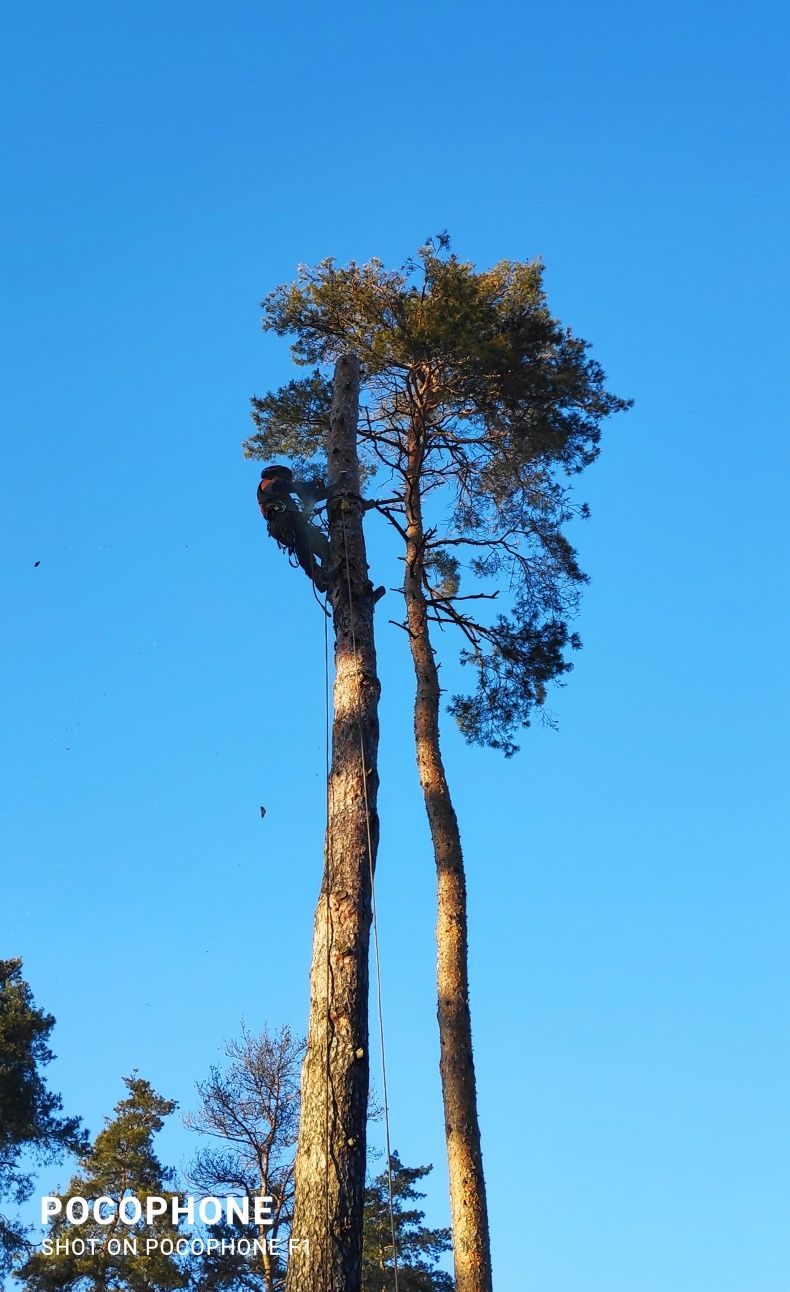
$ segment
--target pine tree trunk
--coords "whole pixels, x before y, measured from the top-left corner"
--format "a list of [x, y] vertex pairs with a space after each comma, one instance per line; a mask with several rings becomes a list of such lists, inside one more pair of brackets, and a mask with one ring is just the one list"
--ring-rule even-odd
[[300, 1126], [295, 1167], [294, 1246], [288, 1263], [287, 1292], [358, 1292], [361, 1286], [362, 1230], [366, 1158], [366, 1124], [369, 1075], [368, 1040], [368, 958], [371, 912], [371, 874], [378, 842], [377, 791], [378, 715], [379, 684], [374, 646], [372, 588], [369, 582], [361, 519], [360, 486], [356, 447], [359, 377], [357, 359], [347, 354], [336, 364], [328, 460], [331, 597], [335, 635], [334, 717], [324, 875], [314, 926], [308, 1041], [302, 1074]]
[[491, 1292], [492, 1284], [489, 1232], [478, 1115], [469, 1000], [466, 885], [460, 834], [441, 755], [439, 733], [440, 690], [437, 667], [431, 643], [423, 583], [424, 535], [419, 487], [420, 470], [419, 449], [415, 446], [410, 457], [406, 499], [406, 570], [404, 586], [411, 651], [416, 676], [415, 733], [418, 770], [431, 833], [437, 871], [437, 980], [440, 1063], [451, 1200], [451, 1216], [456, 1292]]
[[263, 1279], [265, 1292], [273, 1292], [274, 1286], [274, 1276], [272, 1255], [268, 1249], [268, 1231], [262, 1230], [259, 1234], [260, 1241], [263, 1245], [263, 1250], [261, 1256], [261, 1262], [263, 1274]]
[[[258, 1231], [258, 1236], [262, 1245], [261, 1258], [261, 1267], [263, 1276], [264, 1292], [274, 1292], [274, 1280], [275, 1274], [273, 1257], [268, 1245], [269, 1240], [273, 1231], [269, 1227], [261, 1226]], [[259, 1196], [266, 1197], [265, 1184]]]

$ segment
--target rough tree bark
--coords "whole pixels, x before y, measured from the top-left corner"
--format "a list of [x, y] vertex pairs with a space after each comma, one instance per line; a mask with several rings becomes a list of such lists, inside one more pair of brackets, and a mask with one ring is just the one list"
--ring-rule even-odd
[[492, 1278], [488, 1218], [478, 1115], [469, 1000], [466, 885], [460, 832], [445, 772], [439, 738], [440, 689], [437, 666], [430, 639], [427, 604], [423, 588], [424, 532], [420, 491], [421, 451], [419, 434], [410, 447], [406, 481], [406, 568], [404, 586], [411, 653], [416, 677], [414, 727], [418, 770], [431, 834], [437, 871], [437, 983], [440, 1060], [451, 1201], [451, 1218], [456, 1292], [492, 1292]]
[[356, 443], [360, 368], [354, 355], [343, 355], [335, 367], [328, 463], [331, 598], [335, 636], [334, 714], [324, 874], [314, 925], [307, 1048], [302, 1073], [300, 1126], [295, 1166], [294, 1245], [289, 1262], [286, 1292], [359, 1292], [361, 1284], [362, 1230], [366, 1156], [366, 1123], [369, 1079], [368, 1034], [368, 960], [371, 913], [371, 877], [378, 841], [377, 793], [378, 713], [379, 686], [373, 635], [373, 598], [367, 570]]

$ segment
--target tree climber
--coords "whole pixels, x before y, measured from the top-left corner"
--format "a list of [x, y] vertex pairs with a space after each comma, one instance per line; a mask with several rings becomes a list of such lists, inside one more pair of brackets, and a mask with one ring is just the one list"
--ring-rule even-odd
[[315, 503], [327, 497], [326, 486], [318, 479], [308, 482], [297, 481], [288, 467], [273, 465], [263, 469], [257, 491], [258, 503], [269, 533], [281, 549], [296, 557], [297, 561], [319, 591], [327, 592], [328, 578], [329, 542], [325, 534], [309, 520], [309, 511]]

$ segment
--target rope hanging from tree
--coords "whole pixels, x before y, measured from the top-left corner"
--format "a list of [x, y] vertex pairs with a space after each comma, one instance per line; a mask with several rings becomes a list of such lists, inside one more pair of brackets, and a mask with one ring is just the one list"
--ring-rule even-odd
[[[326, 1034], [325, 1153], [326, 1161], [325, 1184], [325, 1207], [326, 1229], [324, 1269], [325, 1292], [329, 1292], [329, 1246], [331, 1239], [329, 1208], [330, 1107], [331, 1099], [331, 1037], [333, 1026], [331, 1015], [331, 944], [333, 935], [330, 896], [332, 888], [333, 858], [331, 785], [328, 612], [324, 603], [324, 641], [325, 767], [327, 788], [326, 905], [326, 973], [325, 986], [327, 1005]], [[388, 1191], [388, 1207], [393, 1254], [394, 1292], [399, 1292], [398, 1248], [395, 1222], [389, 1104], [382, 994], [381, 964], [376, 902], [366, 764], [362, 726], [357, 718], [362, 783], [364, 800], [371, 893], [371, 909], [374, 949], [374, 963], [385, 1133]], [[349, 603], [349, 617], [355, 668], [360, 676], [345, 516], [343, 522], [343, 559]], [[345, 512], [349, 505], [346, 499], [341, 499], [341, 509]]]

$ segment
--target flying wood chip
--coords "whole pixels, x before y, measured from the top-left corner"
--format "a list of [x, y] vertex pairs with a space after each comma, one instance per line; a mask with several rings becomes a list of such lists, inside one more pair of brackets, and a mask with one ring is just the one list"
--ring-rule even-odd
[[262, 820], [265, 817], [267, 809], [263, 806], [260, 806], [260, 815]]

